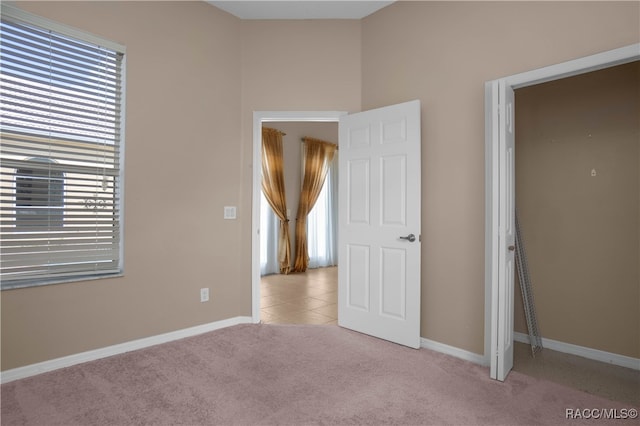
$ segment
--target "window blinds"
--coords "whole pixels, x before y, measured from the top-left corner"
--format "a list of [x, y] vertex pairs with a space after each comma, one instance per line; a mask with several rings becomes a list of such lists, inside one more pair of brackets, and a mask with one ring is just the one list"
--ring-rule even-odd
[[122, 156], [121, 123], [123, 49], [119, 51], [95, 43], [95, 38], [89, 42], [54, 31], [11, 16], [3, 12], [0, 30], [0, 231], [0, 278], [3, 289], [78, 279], [85, 279], [121, 273]]

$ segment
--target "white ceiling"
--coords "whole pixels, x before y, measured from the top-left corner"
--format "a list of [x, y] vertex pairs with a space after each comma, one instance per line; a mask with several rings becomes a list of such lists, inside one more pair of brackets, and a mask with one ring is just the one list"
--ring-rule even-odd
[[266, 0], [253, 1], [245, 0], [229, 0], [225, 1], [205, 0], [209, 3], [242, 19], [361, 19], [394, 2], [395, 1], [380, 1], [346, 0], [337, 1], [297, 0], [274, 1]]

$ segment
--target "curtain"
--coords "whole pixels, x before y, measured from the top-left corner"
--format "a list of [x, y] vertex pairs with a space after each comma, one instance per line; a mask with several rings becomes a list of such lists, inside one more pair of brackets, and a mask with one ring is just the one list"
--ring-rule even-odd
[[338, 261], [337, 237], [338, 215], [338, 163], [337, 158], [339, 153], [337, 150], [331, 163], [321, 192], [315, 204], [307, 218], [307, 239], [309, 259], [308, 268], [315, 268], [333, 266], [337, 265]]
[[307, 269], [309, 260], [307, 244], [307, 217], [314, 205], [322, 189], [329, 166], [336, 149], [336, 145], [331, 143], [312, 138], [304, 138], [303, 152], [303, 167], [304, 171], [302, 187], [298, 209], [296, 217], [295, 237], [296, 247], [296, 252], [293, 272], [303, 272]]
[[290, 272], [290, 249], [289, 226], [288, 222], [284, 180], [284, 173], [283, 148], [282, 139], [283, 133], [277, 130], [263, 127], [262, 132], [262, 190], [269, 204], [280, 221], [278, 236], [278, 258], [280, 273], [287, 274]]

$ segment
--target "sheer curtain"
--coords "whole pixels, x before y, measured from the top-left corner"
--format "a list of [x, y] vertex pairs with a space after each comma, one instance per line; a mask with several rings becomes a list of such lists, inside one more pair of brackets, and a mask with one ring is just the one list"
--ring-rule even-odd
[[338, 261], [337, 244], [338, 210], [338, 151], [336, 151], [328, 171], [325, 183], [314, 207], [309, 214], [307, 220], [308, 251], [309, 255], [309, 268], [314, 268], [332, 266], [336, 266]]
[[273, 211], [263, 193], [261, 191], [260, 228], [260, 274], [265, 275], [279, 273], [280, 269], [278, 258], [278, 240], [279, 220]]

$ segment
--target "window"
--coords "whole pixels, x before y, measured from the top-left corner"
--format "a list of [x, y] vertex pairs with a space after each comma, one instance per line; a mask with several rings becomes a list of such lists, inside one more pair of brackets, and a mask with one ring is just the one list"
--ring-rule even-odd
[[260, 275], [263, 276], [280, 272], [280, 265], [278, 259], [278, 233], [280, 220], [279, 219], [268, 202], [263, 192], [261, 190], [260, 219]]
[[0, 282], [3, 289], [112, 276], [122, 274], [122, 181], [123, 147], [122, 123], [124, 47], [26, 13], [3, 3], [0, 30], [0, 187]]
[[64, 200], [63, 196], [64, 176], [62, 172], [49, 170], [46, 166], [51, 160], [44, 158], [32, 158], [30, 162], [39, 162], [44, 164], [37, 164], [28, 168], [24, 167], [16, 170], [15, 183], [16, 193], [15, 228], [42, 226], [58, 227], [63, 226], [63, 214]]
[[337, 150], [331, 163], [322, 189], [314, 206], [307, 217], [307, 233], [308, 239], [307, 243], [309, 258], [309, 268], [317, 268], [337, 265], [338, 259], [338, 243], [337, 239], [338, 221], [338, 154]]

